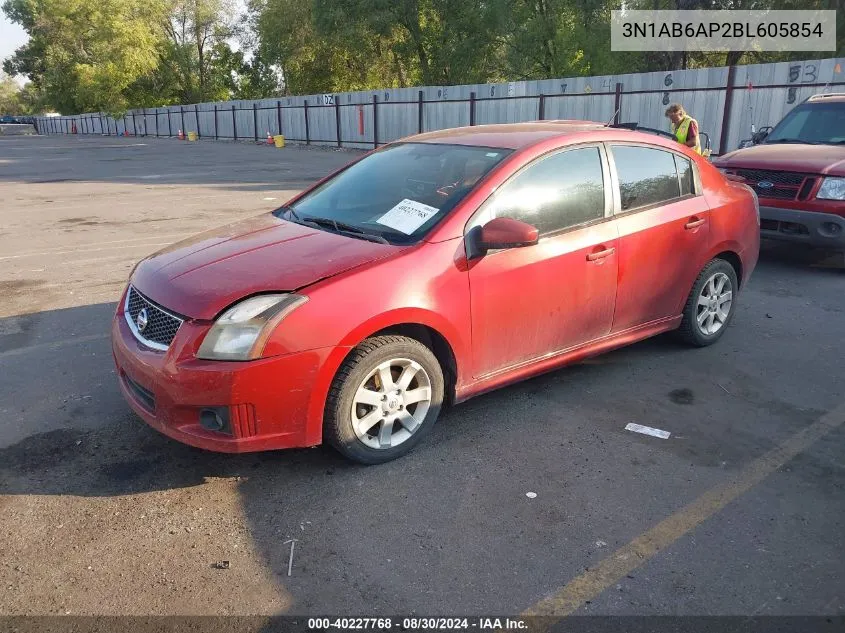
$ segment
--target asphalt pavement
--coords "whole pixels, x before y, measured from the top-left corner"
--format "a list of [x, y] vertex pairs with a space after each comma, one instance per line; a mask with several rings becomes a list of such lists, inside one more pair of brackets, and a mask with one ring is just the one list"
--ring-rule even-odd
[[[0, 137], [0, 543], [0, 614], [516, 614], [549, 607], [556, 613], [666, 615], [845, 615], [845, 420], [842, 353], [845, 336], [845, 272], [818, 266], [820, 255], [783, 245], [765, 245], [757, 270], [740, 298], [735, 320], [718, 345], [691, 350], [665, 335], [472, 400], [447, 411], [425, 443], [408, 457], [377, 467], [357, 467], [324, 448], [234, 456], [209, 453], [179, 445], [148, 428], [129, 411], [117, 388], [107, 334], [117, 298], [134, 263], [146, 254], [192, 233], [270, 210], [305, 186], [359, 155], [352, 151], [142, 138]], [[668, 430], [669, 440], [626, 432], [628, 422]]]

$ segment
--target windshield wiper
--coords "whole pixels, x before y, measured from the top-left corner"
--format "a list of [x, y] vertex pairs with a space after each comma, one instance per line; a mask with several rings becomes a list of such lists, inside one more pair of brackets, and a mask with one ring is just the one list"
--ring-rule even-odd
[[[337, 221], [333, 219], [310, 216], [299, 220], [303, 223], [310, 223], [317, 226], [334, 228], [337, 233], [347, 234], [356, 237], [383, 244], [391, 244], [388, 240], [382, 236], [366, 232], [359, 228], [353, 225]], [[292, 213], [296, 213], [291, 210]]]
[[314, 228], [332, 228], [335, 232], [350, 235], [362, 239], [384, 244], [391, 244], [388, 240], [382, 236], [366, 232], [355, 226], [334, 220], [335, 219], [308, 216], [304, 218], [300, 216], [292, 207], [284, 206], [277, 210], [288, 215], [294, 222]]
[[765, 144], [801, 144], [818, 145], [818, 142], [804, 140], [792, 138], [785, 138], [781, 139], [767, 140], [766, 139]]

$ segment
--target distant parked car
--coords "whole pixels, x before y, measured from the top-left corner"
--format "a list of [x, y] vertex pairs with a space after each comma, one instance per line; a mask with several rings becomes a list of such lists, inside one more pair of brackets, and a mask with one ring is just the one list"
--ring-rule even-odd
[[773, 129], [758, 132], [752, 146], [726, 154], [714, 160], [714, 164], [725, 173], [746, 183], [756, 191], [761, 203], [761, 233], [764, 237], [845, 252], [845, 94], [822, 94], [811, 97], [788, 113]]
[[141, 261], [133, 272], [113, 320], [112, 341], [120, 388], [132, 408], [155, 429], [182, 442], [215, 451], [237, 452], [331, 444], [349, 458], [371, 465], [405, 454], [430, 431], [445, 405], [672, 329], [693, 346], [711, 345], [723, 335], [735, 313], [738, 293], [753, 272], [759, 251], [759, 220], [755, 195], [747, 186], [726, 180], [707, 160], [670, 139], [586, 122], [540, 122], [463, 128], [423, 134], [384, 146], [329, 176], [277, 210], [177, 243]]
[[10, 115], [3, 115], [0, 119], [0, 124], [14, 124], [18, 122], [16, 118]]

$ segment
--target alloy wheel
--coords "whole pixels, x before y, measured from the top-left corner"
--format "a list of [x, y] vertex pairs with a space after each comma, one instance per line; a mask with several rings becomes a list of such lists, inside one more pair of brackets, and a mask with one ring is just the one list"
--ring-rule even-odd
[[360, 441], [370, 448], [383, 450], [392, 448], [408, 440], [422, 424], [431, 405], [432, 388], [430, 379], [425, 369], [418, 363], [410, 359], [396, 358], [381, 363], [369, 373], [354, 394], [351, 414], [353, 430]]

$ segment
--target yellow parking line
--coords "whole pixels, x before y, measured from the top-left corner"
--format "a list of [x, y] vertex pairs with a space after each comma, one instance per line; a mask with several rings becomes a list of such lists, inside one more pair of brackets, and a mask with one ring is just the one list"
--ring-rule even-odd
[[[845, 403], [821, 417], [815, 422], [781, 442], [777, 447], [752, 462], [729, 481], [714, 487], [680, 510], [645, 532], [584, 573], [571, 581], [556, 593], [541, 600], [523, 612], [522, 616], [567, 616], [624, 578], [633, 570], [641, 566], [658, 553], [711, 517], [805, 450], [818, 440], [839, 427], [845, 422]], [[551, 626], [554, 622], [544, 620], [544, 626]]]

